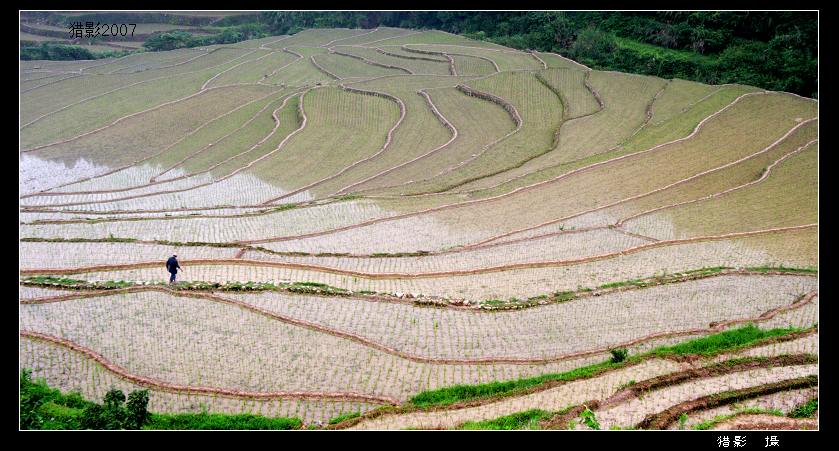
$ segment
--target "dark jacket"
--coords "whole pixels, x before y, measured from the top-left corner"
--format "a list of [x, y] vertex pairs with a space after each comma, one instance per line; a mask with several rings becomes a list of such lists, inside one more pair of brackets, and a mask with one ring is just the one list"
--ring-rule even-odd
[[167, 269], [169, 273], [175, 274], [177, 273], [177, 269], [180, 268], [179, 264], [176, 258], [175, 257], [171, 257], [167, 260], [166, 265]]

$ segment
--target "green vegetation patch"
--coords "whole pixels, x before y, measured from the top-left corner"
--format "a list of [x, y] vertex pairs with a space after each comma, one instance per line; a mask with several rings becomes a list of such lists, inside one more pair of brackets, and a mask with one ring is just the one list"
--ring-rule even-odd
[[469, 400], [486, 398], [497, 396], [514, 394], [550, 381], [569, 381], [594, 376], [607, 370], [623, 366], [623, 364], [615, 364], [610, 361], [599, 363], [575, 369], [567, 372], [555, 374], [547, 374], [534, 377], [503, 382], [493, 382], [481, 384], [468, 384], [458, 385], [422, 392], [411, 398], [407, 403], [419, 407], [443, 406]]
[[86, 400], [77, 392], [63, 393], [57, 389], [49, 387], [42, 378], [34, 382], [31, 378], [31, 370], [23, 369], [20, 376], [20, 428], [25, 430], [32, 429], [49, 430], [66, 429], [261, 429], [282, 430], [302, 428], [302, 421], [298, 418], [271, 418], [248, 414], [229, 415], [225, 414], [209, 414], [205, 412], [194, 414], [151, 414], [147, 411], [148, 399], [148, 390], [138, 390], [133, 392], [126, 398], [122, 391], [115, 389], [110, 390], [105, 396], [103, 405]]
[[299, 418], [288, 418], [284, 417], [272, 418], [248, 414], [229, 415], [225, 414], [211, 414], [204, 412], [195, 414], [190, 413], [172, 415], [152, 414], [149, 423], [142, 429], [173, 430], [282, 430], [301, 429], [303, 425]]
[[360, 412], [352, 412], [350, 413], [346, 413], [330, 419], [328, 422], [328, 424], [332, 425], [340, 423], [344, 421], [362, 416]]
[[505, 430], [528, 429], [539, 429], [539, 421], [546, 419], [553, 415], [549, 412], [538, 409], [533, 409], [524, 412], [520, 412], [490, 420], [476, 422], [470, 421], [465, 423], [458, 427], [458, 429], [475, 430]]
[[23, 285], [48, 286], [53, 286], [80, 289], [113, 289], [144, 286], [166, 286], [171, 289], [178, 290], [231, 291], [286, 291], [311, 294], [344, 295], [349, 295], [350, 291], [318, 282], [299, 282], [274, 284], [266, 282], [230, 282], [224, 283], [199, 281], [179, 282], [174, 285], [168, 285], [165, 281], [155, 282], [107, 281], [90, 281], [50, 276], [31, 276], [20, 279]]
[[744, 347], [760, 340], [787, 335], [804, 331], [800, 328], [778, 328], [767, 330], [761, 329], [750, 323], [749, 325], [735, 329], [729, 330], [692, 340], [684, 343], [654, 349], [649, 353], [661, 357], [665, 357], [669, 355], [696, 355], [709, 356], [724, 351], [734, 350]]
[[553, 381], [572, 381], [596, 376], [606, 371], [636, 363], [650, 356], [665, 357], [673, 355], [698, 355], [707, 356], [744, 347], [766, 339], [788, 335], [804, 331], [799, 328], [781, 328], [762, 330], [751, 324], [743, 327], [714, 334], [675, 345], [656, 348], [646, 353], [633, 356], [623, 356], [623, 360], [615, 363], [611, 358], [603, 362], [582, 367], [562, 373], [546, 374], [529, 378], [507, 381], [502, 381], [479, 384], [463, 384], [422, 392], [409, 399], [408, 404], [415, 407], [447, 406], [460, 402], [493, 397], [508, 396], [519, 394], [526, 390]]
[[809, 400], [807, 403], [797, 407], [789, 412], [788, 416], [792, 418], [814, 418], [815, 413], [818, 409], [818, 398]]
[[771, 272], [778, 271], [799, 273], [808, 274], [818, 274], [818, 268], [816, 267], [797, 268], [793, 267], [786, 267], [782, 265], [777, 266], [765, 265], [766, 266], [750, 267], [745, 269], [756, 272]]

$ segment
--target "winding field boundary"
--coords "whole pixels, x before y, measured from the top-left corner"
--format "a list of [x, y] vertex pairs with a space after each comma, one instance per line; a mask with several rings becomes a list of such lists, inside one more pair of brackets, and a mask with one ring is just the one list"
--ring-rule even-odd
[[444, 52], [440, 52], [428, 51], [416, 49], [412, 49], [403, 45], [401, 47], [404, 51], [416, 53], [435, 55], [440, 55], [444, 57], [448, 60], [450, 74], [453, 76], [458, 76], [456, 69], [454, 60], [452, 59], [450, 55]]
[[[63, 81], [72, 78], [74, 78], [86, 75], [87, 74], [81, 74], [77, 73], [75, 74], [71, 74], [68, 76], [54, 80], [26, 89], [19, 91], [20, 95], [34, 90], [39, 88]], [[52, 76], [47, 77], [42, 78], [51, 78]], [[36, 81], [34, 80], [25, 80], [28, 81]]]
[[701, 121], [690, 135], [675, 140], [660, 144], [645, 150], [616, 157], [576, 169], [544, 181], [521, 187], [505, 193], [490, 197], [443, 205], [423, 210], [380, 218], [319, 232], [289, 236], [273, 237], [255, 240], [244, 240], [239, 243], [252, 244], [292, 240], [330, 234], [383, 222], [391, 221], [410, 217], [419, 216], [435, 212], [471, 205], [490, 202], [516, 195], [518, 193], [536, 189], [542, 186], [557, 182], [563, 179], [592, 169], [601, 166], [626, 159], [639, 156], [692, 138], [699, 132], [705, 123], [712, 119], [737, 103], [742, 99], [751, 95], [761, 94], [763, 93], [748, 93], [740, 96], [729, 104]]
[[[732, 162], [710, 169], [701, 172], [688, 177], [650, 191], [623, 199], [587, 210], [532, 226], [511, 231], [479, 242], [474, 244], [483, 244], [515, 234], [532, 230], [564, 221], [586, 214], [612, 207], [628, 202], [652, 195], [684, 184], [701, 177], [736, 165], [767, 152], [782, 142], [799, 128], [818, 118], [814, 118], [802, 122], [795, 126], [781, 137], [763, 149]], [[619, 227], [621, 224], [615, 225]]]
[[311, 55], [309, 58], [312, 64], [319, 70], [325, 74], [329, 77], [336, 80], [341, 80], [341, 77], [339, 77], [331, 72], [322, 67], [321, 65], [317, 63], [314, 57], [316, 55]]
[[[298, 110], [303, 119], [301, 126], [290, 134], [273, 150], [245, 165], [224, 176], [214, 180], [185, 188], [168, 190], [139, 194], [118, 198], [99, 201], [94, 201], [80, 202], [52, 205], [55, 206], [63, 206], [78, 205], [97, 204], [114, 202], [167, 194], [189, 191], [193, 190], [221, 182], [252, 166], [262, 160], [270, 156], [281, 149], [288, 139], [295, 135], [305, 127], [307, 122], [307, 118], [303, 109], [302, 100], [298, 103]], [[311, 88], [300, 95], [301, 99]], [[249, 149], [247, 152], [254, 149]]]
[[684, 205], [708, 200], [719, 197], [764, 181], [769, 177], [773, 168], [788, 158], [804, 150], [813, 144], [819, 142], [818, 137], [790, 152], [785, 154], [765, 168], [763, 174], [757, 179], [750, 182], [733, 187], [720, 192], [715, 193], [695, 199], [667, 205], [644, 211], [622, 219], [614, 224], [618, 228], [628, 221], [663, 210], [678, 207]]
[[[449, 62], [443, 60], [425, 57], [419, 56], [412, 56], [400, 54], [389, 52], [385, 50], [378, 47], [373, 48], [378, 52], [389, 56], [406, 59], [417, 60], [429, 61], [439, 63], [447, 64]], [[362, 47], [365, 48], [371, 48], [369, 47]]]
[[258, 392], [211, 387], [182, 385], [170, 383], [165, 381], [132, 373], [128, 370], [114, 363], [95, 351], [70, 340], [39, 332], [26, 330], [19, 330], [20, 337], [44, 341], [75, 351], [95, 361], [117, 376], [132, 383], [152, 389], [171, 393], [186, 394], [201, 394], [218, 395], [243, 399], [256, 399], [261, 400], [279, 398], [304, 399], [322, 399], [353, 400], [394, 405], [400, 402], [396, 399], [391, 397], [372, 395], [350, 392], [325, 392], [291, 391]]
[[[112, 169], [102, 173], [65, 183], [60, 184], [42, 191], [31, 193], [21, 196], [22, 198], [61, 194], [48, 191], [79, 183], [86, 182], [95, 179], [110, 175], [120, 171], [128, 169], [157, 157], [163, 154], [182, 141], [196, 133], [211, 123], [231, 113], [240, 108], [274, 94], [279, 92], [283, 89], [278, 89], [261, 98], [255, 100], [225, 112], [205, 122], [154, 154], [142, 158], [120, 167]], [[223, 86], [213, 87], [206, 90], [189, 96], [191, 97], [217, 89], [229, 88], [236, 85], [225, 85]], [[111, 124], [95, 131], [94, 132], [100, 131], [115, 124]], [[179, 100], [187, 100], [185, 98]], [[21, 207], [28, 207], [24, 205]]]
[[348, 57], [356, 59], [370, 65], [381, 67], [389, 69], [400, 70], [410, 75], [415, 75], [415, 73], [408, 69], [403, 67], [390, 65], [371, 60], [367, 58], [333, 49], [334, 48], [328, 48], [330, 53]]
[[382, 97], [397, 103], [400, 111], [400, 116], [396, 122], [388, 131], [385, 142], [379, 150], [370, 156], [357, 161], [345, 167], [338, 172], [332, 175], [311, 183], [307, 185], [266, 201], [260, 204], [266, 206], [283, 199], [312, 188], [340, 176], [352, 168], [370, 161], [378, 157], [386, 151], [392, 142], [393, 134], [402, 123], [406, 115], [407, 110], [403, 101], [397, 97], [383, 92], [353, 88], [340, 83], [341, 89], [353, 93], [378, 97]]
[[[766, 311], [755, 317], [733, 320], [728, 320], [710, 323], [708, 328], [700, 328], [671, 332], [661, 332], [647, 335], [620, 343], [588, 350], [562, 354], [557, 356], [520, 358], [505, 357], [463, 358], [443, 358], [427, 357], [398, 350], [361, 335], [350, 332], [281, 314], [241, 301], [207, 293], [188, 292], [171, 290], [164, 287], [142, 287], [146, 289], [136, 291], [153, 291], [165, 293], [172, 296], [206, 300], [238, 307], [251, 312], [280, 322], [349, 340], [403, 359], [419, 363], [446, 365], [452, 364], [471, 365], [510, 364], [522, 365], [544, 364], [605, 353], [614, 348], [626, 348], [657, 339], [691, 335], [705, 335], [719, 332], [732, 325], [747, 323], [768, 321], [780, 313], [799, 308], [811, 302], [818, 294], [818, 290], [813, 290], [791, 304]], [[80, 300], [85, 298], [57, 300], [51, 302], [70, 302]], [[20, 302], [25, 305], [33, 303]]]
[[[630, 247], [617, 251], [573, 259], [537, 261], [490, 266], [460, 270], [420, 272], [413, 273], [399, 272], [366, 272], [349, 270], [320, 265], [298, 263], [240, 259], [200, 259], [184, 260], [183, 263], [194, 265], [226, 265], [267, 267], [305, 270], [326, 273], [359, 277], [371, 280], [390, 279], [416, 279], [470, 275], [499, 272], [521, 269], [568, 266], [619, 257], [655, 248], [701, 242], [725, 240], [729, 239], [780, 233], [817, 228], [818, 223], [732, 233], [657, 241]], [[100, 265], [70, 268], [21, 268], [19, 273], [23, 275], [62, 275], [158, 267], [160, 263], [156, 261], [111, 265]], [[237, 244], [248, 244], [242, 241]]]
[[[817, 278], [818, 274], [778, 269], [769, 271], [731, 268], [712, 272], [693, 271], [658, 279], [654, 276], [635, 280], [647, 281], [649, 283], [637, 284], [632, 283], [614, 285], [603, 288], [583, 288], [570, 292], [575, 298], [564, 302], [571, 302], [597, 296], [607, 295], [619, 292], [641, 290], [668, 284], [681, 283], [728, 276], [751, 276], [764, 277], [768, 276], [805, 277]], [[155, 285], [137, 285], [122, 288], [104, 289], [93, 287], [78, 286], [65, 289], [73, 291], [67, 294], [25, 298], [19, 298], [20, 304], [40, 304], [145, 291]], [[326, 292], [304, 294], [310, 297], [328, 298], [339, 296], [360, 301], [398, 304], [424, 307], [427, 303], [417, 302], [417, 297], [426, 299], [439, 300], [437, 297], [420, 295], [413, 298], [401, 297], [391, 293], [375, 292], [368, 294], [349, 293], [333, 294]], [[490, 309], [480, 308], [480, 303], [466, 305], [462, 303], [443, 302], [433, 304], [438, 307], [478, 314], [492, 314], [505, 309]], [[19, 285], [44, 288], [56, 288], [51, 283], [22, 280]], [[551, 304], [527, 303], [519, 305], [523, 308], [537, 308]], [[289, 296], [294, 296], [299, 293], [293, 290], [279, 289], [277, 291]], [[255, 252], [255, 249], [243, 248], [233, 258], [242, 258], [238, 255], [242, 250]], [[157, 287], [161, 289], [176, 291], [166, 287]], [[214, 292], [212, 288], [204, 291]]]
[[[120, 171], [129, 169], [141, 163], [161, 155], [185, 139], [191, 136], [210, 124], [243, 108], [277, 94], [281, 90], [277, 90], [254, 100], [238, 106], [233, 109], [211, 119], [185, 135], [156, 154], [136, 161], [130, 165], [117, 168], [101, 174], [56, 186], [45, 191], [23, 195], [19, 197], [23, 199], [32, 197], [74, 195], [100, 194], [120, 192], [140, 189], [157, 184], [183, 179], [195, 174], [189, 174], [173, 178], [157, 181], [156, 179], [177, 166], [228, 137], [243, 128], [249, 123], [254, 120], [269, 106], [271, 102], [250, 118], [241, 126], [231, 132], [211, 143], [160, 173], [150, 178], [149, 183], [123, 188], [89, 191], [72, 191], [50, 192], [51, 190], [103, 177]], [[294, 95], [289, 93], [288, 98]]]
[[[424, 412], [455, 412], [459, 410], [488, 405], [520, 397], [542, 392], [577, 381], [588, 380], [603, 377], [653, 359], [684, 361], [675, 356], [659, 356], [652, 354], [648, 354], [635, 361], [616, 367], [594, 372], [593, 374], [569, 381], [561, 380], [555, 380], [547, 381], [535, 386], [515, 391], [514, 393], [489, 396], [460, 401], [453, 404], [435, 405], [424, 407], [402, 405], [395, 409], [387, 409], [373, 410], [363, 414], [359, 417], [346, 420], [333, 427], [335, 429], [344, 429], [354, 426], [367, 420], [371, 420], [385, 416], [394, 416]], [[741, 348], [724, 352], [719, 355], [734, 358], [745, 350], [767, 346], [768, 344], [792, 341], [817, 334], [816, 328], [812, 328], [807, 331], [761, 340]], [[599, 405], [599, 401], [593, 400], [587, 403], [592, 409]]]
[[375, 179], [434, 154], [450, 145], [458, 136], [458, 132], [455, 126], [445, 118], [436, 107], [424, 88], [416, 92], [425, 99], [434, 116], [450, 131], [451, 135], [450, 139], [445, 143], [425, 153], [410, 160], [389, 168], [364, 179], [351, 184], [340, 189], [335, 194], [340, 195], [348, 192], [350, 189]]
[[[210, 83], [218, 77], [244, 64], [256, 62], [264, 58], [274, 54], [277, 51], [270, 51], [267, 54], [252, 60], [243, 61], [223, 71], [218, 73], [206, 81], [205, 82], [200, 89], [201, 91], [205, 90]], [[255, 52], [257, 50], [253, 50], [251, 53]]]
[[[216, 67], [225, 65], [236, 60], [244, 57], [254, 52], [255, 50], [214, 66], [178, 74], [172, 74], [133, 83], [119, 87], [110, 91], [86, 98], [53, 111], [45, 114], [20, 127], [21, 130], [51, 115], [80, 104], [112, 93], [120, 90], [125, 89], [141, 84], [168, 78], [191, 74], [208, 70]], [[21, 150], [21, 152], [28, 152], [72, 141], [115, 124], [126, 118], [153, 110], [169, 104], [184, 100], [205, 91], [203, 87], [199, 91], [183, 98], [163, 103], [139, 112], [132, 113], [126, 116], [121, 117], [110, 124], [95, 130], [87, 132], [68, 139]]]
[[318, 47], [324, 48], [328, 48], [336, 42], [340, 41], [354, 38], [367, 35], [375, 32], [379, 30], [379, 27], [377, 27], [371, 30], [371, 31], [354, 35], [348, 37], [340, 38], [334, 40], [326, 43], [319, 46]]

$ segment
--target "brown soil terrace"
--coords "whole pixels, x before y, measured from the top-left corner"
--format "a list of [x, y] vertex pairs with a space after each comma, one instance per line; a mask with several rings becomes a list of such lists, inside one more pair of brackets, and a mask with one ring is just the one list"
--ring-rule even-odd
[[[515, 358], [507, 357], [463, 358], [433, 358], [407, 353], [374, 341], [361, 335], [280, 314], [236, 300], [227, 298], [214, 294], [183, 291], [154, 286], [147, 286], [127, 289], [121, 292], [157, 291], [174, 296], [201, 299], [236, 306], [274, 320], [353, 341], [369, 347], [404, 359], [420, 363], [473, 365], [510, 364], [524, 365], [550, 363], [576, 358], [606, 353], [611, 349], [629, 347], [655, 339], [692, 335], [717, 333], [732, 325], [746, 323], [767, 321], [779, 313], [804, 306], [817, 296], [819, 290], [814, 290], [792, 304], [767, 311], [757, 317], [711, 323], [707, 329], [699, 328], [673, 332], [664, 332], [648, 335], [624, 342], [605, 347], [548, 357]], [[59, 296], [60, 300], [55, 298], [47, 301], [20, 301], [21, 305], [60, 302], [83, 299], [79, 297]]]
[[564, 430], [568, 429], [569, 422], [579, 417], [586, 408], [593, 410], [597, 409], [600, 405], [598, 400], [590, 400], [580, 405], [575, 406], [565, 413], [556, 415], [546, 420], [541, 421], [539, 424], [542, 429], [560, 430]]
[[692, 380], [720, 376], [738, 372], [745, 372], [753, 369], [812, 364], [818, 362], [818, 356], [810, 354], [795, 354], [793, 355], [783, 355], [731, 363], [723, 362], [707, 366], [689, 369], [684, 371], [667, 374], [643, 381], [637, 383], [618, 391], [607, 399], [600, 403], [600, 408], [608, 408], [624, 402], [632, 398], [637, 398], [646, 392], [684, 383]]
[[818, 386], [818, 376], [812, 375], [744, 389], [725, 393], [732, 396], [722, 397], [718, 394], [703, 397], [690, 401], [678, 404], [669, 408], [662, 412], [648, 416], [636, 426], [640, 429], [665, 429], [679, 418], [681, 414], [698, 410], [702, 410], [732, 403], [743, 400], [788, 390]]
[[191, 386], [174, 384], [160, 380], [134, 374], [125, 369], [111, 362], [101, 355], [90, 349], [69, 340], [47, 334], [32, 331], [22, 330], [18, 333], [22, 337], [41, 340], [65, 347], [82, 354], [94, 360], [119, 377], [136, 384], [153, 389], [167, 392], [193, 394], [213, 394], [238, 398], [253, 399], [272, 399], [276, 398], [356, 400], [382, 404], [389, 404], [396, 405], [400, 401], [389, 397], [348, 392], [319, 392], [297, 391], [255, 392], [212, 387]]
[[[513, 392], [488, 397], [469, 400], [446, 405], [422, 407], [407, 405], [400, 406], [394, 409], [378, 409], [367, 412], [358, 417], [333, 425], [332, 429], [343, 429], [351, 427], [365, 420], [377, 418], [386, 415], [395, 415], [418, 411], [431, 412], [456, 410], [490, 404], [513, 397], [519, 397], [548, 390], [571, 382], [599, 377], [612, 372], [619, 371], [652, 359], [664, 359], [680, 361], [701, 360], [702, 356], [695, 356], [691, 359], [685, 359], [686, 356], [667, 356], [661, 357], [654, 355], [648, 355], [618, 367], [601, 370], [572, 381], [550, 380], [536, 386]], [[802, 332], [773, 337], [752, 343], [743, 348], [720, 354], [721, 355], [730, 355], [770, 344], [791, 341], [818, 333], [816, 327]], [[592, 409], [599, 407], [599, 401], [595, 400], [585, 404]]]

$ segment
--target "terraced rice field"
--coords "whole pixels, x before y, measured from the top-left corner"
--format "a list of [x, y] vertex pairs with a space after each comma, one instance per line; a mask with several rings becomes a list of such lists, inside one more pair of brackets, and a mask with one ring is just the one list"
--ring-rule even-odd
[[[149, 389], [151, 411], [249, 413], [300, 418], [306, 426], [324, 426], [334, 417], [359, 415], [329, 428], [460, 428], [537, 409], [547, 412], [539, 427], [586, 429], [584, 403], [603, 428], [689, 429], [770, 423], [810, 429], [817, 421], [780, 416], [818, 396], [818, 103], [812, 99], [740, 85], [710, 86], [692, 82], [593, 70], [555, 53], [523, 52], [438, 31], [379, 29], [316, 29], [240, 43], [85, 62], [27, 61], [20, 66], [19, 365], [56, 387], [99, 401], [108, 387]], [[675, 358], [658, 347], [740, 333], [751, 324], [768, 335], [700, 357]], [[521, 380], [522, 389], [428, 405], [419, 401], [454, 386]], [[167, 288], [164, 261], [175, 253], [181, 261], [178, 284]], [[620, 347], [629, 351], [626, 362], [603, 363]], [[718, 393], [738, 398], [737, 405], [721, 403]]]

